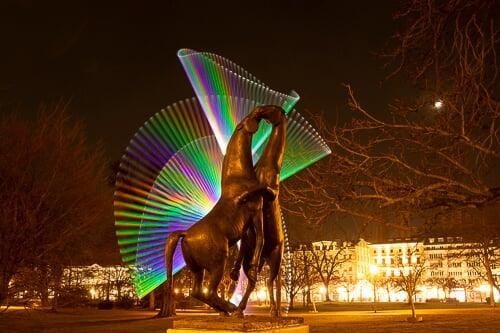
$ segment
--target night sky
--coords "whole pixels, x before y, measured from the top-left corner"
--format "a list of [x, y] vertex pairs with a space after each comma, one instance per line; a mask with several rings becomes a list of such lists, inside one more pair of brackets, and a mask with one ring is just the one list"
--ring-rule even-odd
[[222, 3], [215, 1], [160, 1], [156, 2], [126, 1], [7, 1], [0, 5], [1, 48], [0, 57], [0, 110], [16, 110], [24, 116], [33, 118], [37, 104], [62, 99], [71, 101], [71, 112], [84, 120], [91, 140], [102, 142], [112, 160], [119, 159], [130, 138], [145, 120], [169, 104], [194, 95], [176, 55], [178, 48], [189, 48], [217, 53], [236, 62], [274, 89], [284, 92], [294, 89], [302, 96], [297, 108], [326, 113], [333, 120], [337, 111], [347, 115], [345, 90], [340, 83], [349, 82], [355, 88], [361, 101], [373, 112], [383, 113], [387, 104], [401, 87], [397, 82], [385, 82], [384, 61], [373, 54], [385, 46], [397, 27], [391, 18], [396, 6], [394, 1], [270, 1], [235, 1]]
[[103, 141], [112, 159], [118, 159], [131, 136], [146, 119], [168, 104], [194, 95], [176, 55], [178, 48], [189, 48], [217, 53], [238, 63], [274, 89], [284, 92], [294, 89], [302, 96], [297, 108], [324, 112], [332, 116], [336, 110], [348, 112], [342, 82], [351, 82], [363, 101], [374, 111], [383, 110], [395, 87], [387, 83], [381, 84], [384, 78], [383, 61], [372, 54], [384, 47], [395, 28], [391, 15], [395, 8], [393, 1], [364, 3], [347, 1], [238, 1], [221, 3], [216, 1], [159, 1], [155, 3], [135, 1], [18, 1], [1, 7], [0, 102], [2, 106], [16, 105], [18, 111], [30, 116], [38, 103], [62, 99], [71, 100], [71, 110], [87, 123], [90, 139]]

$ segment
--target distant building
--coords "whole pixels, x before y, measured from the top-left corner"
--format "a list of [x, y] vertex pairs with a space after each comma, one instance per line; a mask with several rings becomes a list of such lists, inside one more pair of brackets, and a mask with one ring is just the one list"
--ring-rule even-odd
[[[378, 301], [407, 302], [406, 293], [397, 289], [391, 283], [391, 278], [396, 278], [402, 274], [408, 274], [420, 264], [424, 272], [414, 300], [418, 302], [452, 300], [462, 302], [484, 302], [489, 295], [490, 286], [483, 277], [484, 269], [478, 256], [473, 254], [478, 245], [465, 242], [459, 237], [435, 237], [428, 238], [423, 241], [415, 238], [405, 238], [393, 239], [380, 243], [369, 243], [362, 239], [356, 242], [328, 241], [318, 241], [296, 247], [293, 251], [303, 250], [312, 251], [327, 251], [329, 258], [342, 261], [335, 273], [336, 277], [329, 289], [322, 287], [322, 282], [317, 282], [310, 287], [312, 298], [317, 301], [323, 301], [326, 297], [325, 292], [329, 293], [329, 299], [337, 301], [372, 301], [375, 295]], [[500, 268], [492, 263], [494, 277], [500, 280]], [[496, 301], [500, 300], [498, 292], [494, 290]], [[376, 284], [375, 294], [373, 288]], [[500, 257], [500, 252], [496, 257]]]
[[[465, 242], [461, 237], [433, 237], [423, 240], [412, 238], [391, 239], [385, 242], [370, 243], [362, 239], [351, 241], [329, 240], [300, 244], [290, 247], [292, 263], [296, 269], [303, 266], [300, 260], [305, 255], [310, 261], [314, 259], [313, 251], [324, 253], [327, 260], [336, 260], [341, 263], [335, 266], [334, 278], [326, 289], [321, 281], [315, 280], [309, 287], [302, 285], [296, 301], [302, 300], [308, 288], [313, 301], [325, 301], [327, 292], [329, 300], [342, 302], [373, 301], [374, 296], [380, 302], [408, 302], [406, 293], [397, 289], [391, 283], [391, 279], [407, 273], [419, 265], [424, 265], [425, 269], [414, 300], [418, 302], [453, 300], [461, 302], [484, 302], [489, 295], [490, 287], [488, 283], [483, 277], [484, 269], [478, 256], [474, 255], [477, 244]], [[91, 300], [116, 300], [123, 296], [136, 297], [128, 270], [125, 266], [100, 266], [96, 264], [89, 266], [73, 266], [65, 268], [62, 287], [82, 287], [88, 290]], [[268, 302], [268, 293], [262, 276], [250, 300]], [[500, 265], [492, 263], [494, 277], [500, 280]], [[283, 300], [287, 299], [287, 292], [283, 288], [282, 293]], [[494, 290], [496, 301], [500, 301], [500, 295]], [[313, 276], [313, 269], [310, 262], [308, 269]], [[286, 265], [285, 257], [282, 270]], [[500, 252], [495, 256], [500, 259]]]
[[91, 299], [103, 300], [107, 299], [113, 301], [119, 299], [124, 296], [132, 297], [136, 297], [129, 272], [127, 268], [121, 265], [107, 266], [100, 266], [95, 264], [88, 266], [69, 266], [64, 269], [62, 287], [82, 287], [88, 290]]

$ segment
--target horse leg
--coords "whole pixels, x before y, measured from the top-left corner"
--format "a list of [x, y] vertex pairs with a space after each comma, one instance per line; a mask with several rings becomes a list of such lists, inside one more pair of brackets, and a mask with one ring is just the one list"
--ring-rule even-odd
[[250, 227], [245, 233], [241, 240], [237, 259], [236, 260], [230, 273], [230, 277], [235, 281], [238, 281], [241, 268], [243, 261], [246, 260], [248, 256], [252, 254], [252, 250], [255, 246], [255, 234], [254, 229]]
[[[205, 270], [201, 269], [192, 273], [194, 273], [194, 283], [192, 292], [191, 296], [199, 300], [217, 310], [226, 313], [225, 309], [219, 306], [219, 304], [215, 304], [211, 296], [213, 293], [212, 289], [209, 286], [208, 291], [204, 292], [203, 289], [203, 281], [204, 271]], [[209, 271], [210, 281], [212, 281], [212, 276]], [[218, 283], [215, 289], [217, 289]]]
[[225, 314], [228, 314], [236, 309], [235, 305], [225, 300], [218, 296], [217, 291], [219, 285], [223, 275], [225, 266], [223, 261], [220, 265], [217, 265], [210, 268], [209, 273], [208, 290], [206, 296], [205, 294], [206, 303]]
[[253, 226], [253, 231], [255, 235], [255, 243], [253, 249], [252, 258], [250, 264], [250, 268], [246, 274], [249, 280], [255, 280], [253, 281], [255, 284], [257, 277], [257, 273], [259, 264], [261, 261], [261, 256], [264, 244], [264, 240], [263, 211], [263, 199], [262, 197], [253, 203], [253, 213], [251, 217], [251, 226]]
[[[245, 292], [236, 310], [233, 314], [233, 316], [237, 317], [241, 317], [240, 318], [244, 316], [244, 311], [246, 308], [249, 298], [251, 294], [255, 288], [256, 284], [256, 280], [249, 278], [248, 279], [247, 288], [246, 286]], [[245, 260], [243, 264], [244, 271], [246, 276], [249, 277], [249, 271], [251, 267], [249, 263], [250, 260]]]
[[246, 244], [247, 242], [246, 237], [247, 239], [246, 233], [241, 240], [240, 245], [238, 252], [238, 254], [233, 266], [230, 272], [230, 277], [232, 280], [237, 282], [239, 279], [240, 272], [243, 259], [245, 255], [247, 246]]
[[[273, 317], [281, 317], [280, 306], [281, 300], [279, 299], [275, 302], [274, 291], [274, 282], [276, 279], [281, 277], [279, 276], [282, 257], [282, 246], [280, 245], [273, 250], [270, 255], [269, 260], [269, 276], [267, 282], [267, 287], [270, 299], [270, 312]], [[281, 288], [281, 283], [277, 283], [277, 288]]]
[[193, 287], [191, 292], [191, 296], [203, 302], [204, 302], [204, 296], [202, 291], [203, 289], [203, 285], [202, 287], [204, 275], [204, 270], [201, 268], [199, 268], [195, 270], [191, 269], [192, 272], [194, 276], [193, 283]]

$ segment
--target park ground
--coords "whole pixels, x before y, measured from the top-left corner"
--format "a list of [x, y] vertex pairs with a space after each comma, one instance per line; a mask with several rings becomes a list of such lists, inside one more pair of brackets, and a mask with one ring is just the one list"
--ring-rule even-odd
[[[319, 312], [295, 311], [289, 315], [304, 317], [305, 321], [310, 327], [310, 332], [315, 333], [333, 332], [338, 333], [347, 333], [356, 332], [371, 333], [410, 332], [414, 333], [427, 332], [500, 332], [500, 308], [491, 308], [484, 305], [423, 305], [416, 313], [424, 318], [424, 322], [412, 324], [405, 321], [411, 311], [400, 305], [380, 305], [375, 314], [369, 305], [319, 305]], [[167, 325], [167, 319], [154, 319], [155, 312], [143, 311], [120, 310], [74, 309], [62, 309], [55, 313], [38, 310], [32, 310], [28, 312], [21, 308], [14, 308], [0, 315], [0, 332], [52, 332], [75, 333], [85, 332], [102, 333], [107, 332], [146, 333], [157, 333], [164, 332]], [[262, 308], [251, 308], [250, 313], [266, 315]], [[200, 313], [200, 315], [216, 315], [214, 314]], [[185, 314], [179, 311], [181, 316]]]

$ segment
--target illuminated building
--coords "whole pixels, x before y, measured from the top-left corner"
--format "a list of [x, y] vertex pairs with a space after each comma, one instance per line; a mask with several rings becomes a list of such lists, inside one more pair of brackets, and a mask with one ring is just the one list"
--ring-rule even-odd
[[[467, 255], [467, 251], [472, 251], [477, 248], [477, 244], [464, 242], [461, 237], [436, 237], [428, 238], [423, 241], [415, 238], [405, 238], [393, 239], [379, 243], [369, 243], [361, 239], [357, 242], [325, 241], [320, 241], [302, 245], [296, 248], [306, 248], [310, 251], [328, 251], [329, 258], [335, 258], [338, 251], [342, 251], [340, 258], [348, 258], [341, 263], [336, 274], [337, 278], [329, 289], [331, 293], [330, 298], [335, 301], [372, 301], [374, 296], [381, 302], [407, 302], [407, 294], [391, 284], [391, 279], [397, 279], [401, 274], [408, 275], [411, 270], [422, 268], [423, 274], [414, 300], [418, 302], [440, 301], [477, 302], [484, 302], [489, 295], [490, 285], [482, 278], [484, 269], [477, 256]], [[311, 295], [316, 302], [324, 300], [321, 282], [317, 282], [310, 287]], [[493, 264], [493, 275], [500, 278], [500, 266]], [[500, 295], [494, 290], [496, 301], [500, 300]], [[375, 293], [372, 287], [376, 284]], [[495, 258], [500, 257], [498, 252]]]

